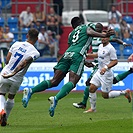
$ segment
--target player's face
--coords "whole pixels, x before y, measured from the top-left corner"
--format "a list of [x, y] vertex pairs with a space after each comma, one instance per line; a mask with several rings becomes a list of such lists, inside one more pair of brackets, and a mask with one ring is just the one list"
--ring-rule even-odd
[[96, 28], [96, 32], [100, 32], [101, 34], [102, 30], [102, 27], [98, 25], [96, 25], [95, 30]]
[[109, 38], [101, 38], [102, 43], [105, 44], [109, 43]]
[[[109, 37], [105, 37], [107, 38], [101, 38], [102, 43], [104, 44], [108, 44], [109, 42]], [[107, 33], [102, 33], [105, 34]]]

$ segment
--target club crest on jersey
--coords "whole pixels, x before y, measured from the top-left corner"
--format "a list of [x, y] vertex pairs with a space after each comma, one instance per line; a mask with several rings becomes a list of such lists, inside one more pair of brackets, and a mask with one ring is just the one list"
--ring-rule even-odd
[[103, 54], [105, 54], [105, 51], [103, 51]]
[[34, 56], [34, 60], [35, 59], [38, 57]]

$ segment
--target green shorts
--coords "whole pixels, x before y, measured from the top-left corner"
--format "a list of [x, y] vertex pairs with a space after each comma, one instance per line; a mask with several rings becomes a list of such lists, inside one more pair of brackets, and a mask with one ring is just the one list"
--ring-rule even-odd
[[72, 71], [78, 75], [81, 76], [84, 70], [84, 65], [85, 59], [81, 54], [73, 52], [65, 52], [65, 53], [62, 58], [61, 58], [57, 64], [54, 68], [55, 69], [57, 69], [63, 71], [65, 73], [69, 72], [67, 71]]

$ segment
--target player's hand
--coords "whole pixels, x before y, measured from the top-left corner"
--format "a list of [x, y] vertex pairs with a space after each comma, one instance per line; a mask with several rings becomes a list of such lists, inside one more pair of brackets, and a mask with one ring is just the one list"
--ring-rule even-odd
[[5, 78], [9, 78], [13, 76], [15, 74], [9, 73], [11, 74], [4, 74], [2, 75], [4, 79]]
[[106, 34], [106, 37], [111, 37], [109, 36], [115, 35], [115, 31], [113, 29], [109, 29]]
[[123, 46], [125, 47], [129, 46], [133, 48], [132, 44], [126, 44], [124, 41]]
[[106, 73], [106, 68], [102, 68], [100, 74], [103, 75], [104, 75], [105, 71]]
[[92, 67], [94, 67], [94, 64], [92, 62], [88, 62], [86, 60], [84, 65], [89, 68]]
[[133, 60], [133, 54], [128, 57], [128, 62], [132, 62]]

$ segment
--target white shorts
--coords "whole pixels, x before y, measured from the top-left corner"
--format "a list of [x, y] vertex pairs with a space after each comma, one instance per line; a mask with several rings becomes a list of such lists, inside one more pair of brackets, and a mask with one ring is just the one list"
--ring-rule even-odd
[[9, 79], [5, 78], [3, 78], [0, 74], [0, 93], [5, 93], [6, 94], [7, 93], [12, 94], [16, 94], [19, 89], [19, 88], [21, 84], [21, 82], [15, 82]]
[[97, 71], [93, 76], [90, 82], [91, 83], [98, 87], [98, 88], [101, 87], [101, 91], [107, 93], [111, 90], [113, 82], [113, 79], [114, 77], [112, 72], [105, 72], [105, 74], [103, 75], [100, 74], [100, 71]]

